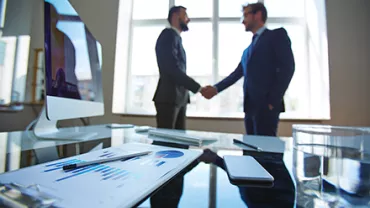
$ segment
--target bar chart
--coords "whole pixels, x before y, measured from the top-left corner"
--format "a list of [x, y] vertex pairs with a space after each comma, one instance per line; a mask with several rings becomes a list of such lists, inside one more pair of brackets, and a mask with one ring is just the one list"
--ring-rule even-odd
[[160, 160], [151, 158], [149, 159], [148, 159], [140, 161], [140, 165], [149, 165], [159, 167], [167, 162], [163, 161]]
[[[101, 181], [107, 181], [111, 180], [116, 181], [120, 181], [125, 180], [132, 176], [138, 178], [139, 176], [128, 171], [120, 168], [112, 167], [108, 165], [102, 164], [96, 164], [63, 171], [63, 166], [76, 163], [85, 162], [84, 160], [75, 159], [71, 159], [62, 162], [52, 163], [45, 166], [44, 173], [50, 173], [48, 172], [58, 171], [63, 174], [56, 178], [54, 182], [60, 182], [74, 178], [80, 176], [85, 176], [88, 174], [94, 174], [94, 177], [98, 176]], [[166, 163], [166, 159], [170, 159], [182, 157], [184, 154], [183, 152], [175, 150], [165, 150], [156, 152], [153, 156], [149, 157], [141, 156], [132, 158], [128, 160], [122, 161], [123, 162], [131, 161], [142, 166], [160, 167]], [[95, 156], [101, 158], [108, 158], [113, 157], [119, 155], [119, 154], [112, 151], [104, 151]]]
[[105, 158], [103, 157], [109, 158], [117, 155], [118, 154], [114, 152], [104, 151], [102, 155], [98, 156], [101, 158]]
[[[107, 165], [99, 164], [94, 164], [96, 165], [91, 165], [74, 169], [63, 171], [65, 176], [59, 178], [55, 180], [55, 182], [59, 182], [79, 176], [86, 174], [99, 174], [101, 178], [102, 181], [111, 180], [122, 180], [126, 179], [130, 176], [130, 172], [126, 170], [123, 170], [119, 168], [111, 167]], [[62, 166], [74, 163], [83, 162], [83, 161], [72, 159], [73, 160], [68, 160], [64, 162], [50, 164], [46, 165], [46, 169], [43, 172], [62, 171]]]
[[[54, 182], [59, 182], [73, 178], [79, 176], [86, 174], [99, 174], [102, 181], [113, 180], [123, 180], [127, 179], [130, 175], [129, 171], [118, 168], [107, 166], [109, 165], [97, 164], [91, 165], [73, 169], [63, 171], [63, 166], [76, 163], [85, 162], [85, 161], [77, 159], [67, 160], [62, 162], [52, 163], [45, 166], [44, 173], [50, 173], [48, 172], [58, 171], [63, 173], [63, 177], [57, 178]], [[107, 151], [105, 151], [97, 157], [102, 158], [107, 158], [112, 157], [117, 155], [116, 153]]]
[[45, 166], [47, 168], [42, 172], [50, 172], [58, 170], [62, 170], [63, 166], [66, 165], [72, 164], [75, 163], [83, 162], [83, 161], [76, 159], [71, 159], [73, 160], [69, 160], [62, 162], [60, 162], [49, 164]]
[[[73, 159], [62, 162], [59, 162], [46, 165], [47, 169], [42, 172], [49, 172], [58, 170], [62, 170], [63, 166], [76, 163], [84, 162], [86, 161], [76, 159]], [[118, 155], [117, 153], [108, 151], [107, 150], [102, 153], [104, 154], [99, 155], [98, 158], [100, 159], [105, 158], [109, 158]]]

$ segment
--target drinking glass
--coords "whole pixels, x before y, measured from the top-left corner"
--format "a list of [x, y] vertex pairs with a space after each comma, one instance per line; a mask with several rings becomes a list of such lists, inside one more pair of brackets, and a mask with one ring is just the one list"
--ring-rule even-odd
[[299, 207], [370, 207], [370, 128], [333, 126], [321, 125], [293, 125], [293, 142], [294, 146], [293, 151], [293, 174], [296, 182], [297, 198], [296, 202]]

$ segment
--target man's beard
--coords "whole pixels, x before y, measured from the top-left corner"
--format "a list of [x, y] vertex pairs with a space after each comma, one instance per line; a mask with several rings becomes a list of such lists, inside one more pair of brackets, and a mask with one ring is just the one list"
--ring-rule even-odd
[[190, 30], [189, 29], [186, 23], [180, 20], [180, 27], [183, 32]]
[[254, 22], [250, 22], [247, 26], [246, 28], [245, 26], [245, 31], [249, 32], [252, 31], [256, 24]]

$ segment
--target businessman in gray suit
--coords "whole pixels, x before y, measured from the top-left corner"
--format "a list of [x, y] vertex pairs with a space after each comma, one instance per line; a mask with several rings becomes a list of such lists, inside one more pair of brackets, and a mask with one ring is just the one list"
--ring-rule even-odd
[[187, 104], [190, 103], [189, 90], [195, 93], [200, 92], [202, 88], [200, 84], [195, 81], [186, 74], [186, 54], [182, 44], [181, 33], [187, 31], [190, 20], [187, 15], [185, 6], [174, 6], [169, 10], [168, 19], [171, 27], [164, 29], [159, 36], [155, 48], [160, 75], [156, 91], [153, 100], [154, 101], [157, 113], [156, 117], [157, 123], [157, 127], [171, 129], [185, 129], [186, 109]]

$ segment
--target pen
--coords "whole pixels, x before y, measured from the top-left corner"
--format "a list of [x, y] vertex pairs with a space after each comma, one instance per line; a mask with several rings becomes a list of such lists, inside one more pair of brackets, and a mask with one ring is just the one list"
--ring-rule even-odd
[[262, 149], [256, 146], [249, 144], [246, 143], [242, 141], [235, 139], [233, 139], [234, 144], [235, 143], [242, 144], [251, 148], [255, 149], [259, 151], [262, 151]]
[[78, 168], [90, 165], [98, 164], [102, 163], [109, 162], [131, 158], [138, 156], [146, 155], [151, 153], [151, 151], [146, 151], [144, 152], [138, 152], [130, 154], [114, 157], [102, 159], [95, 160], [91, 161], [76, 163], [63, 166], [63, 170], [75, 169]]

